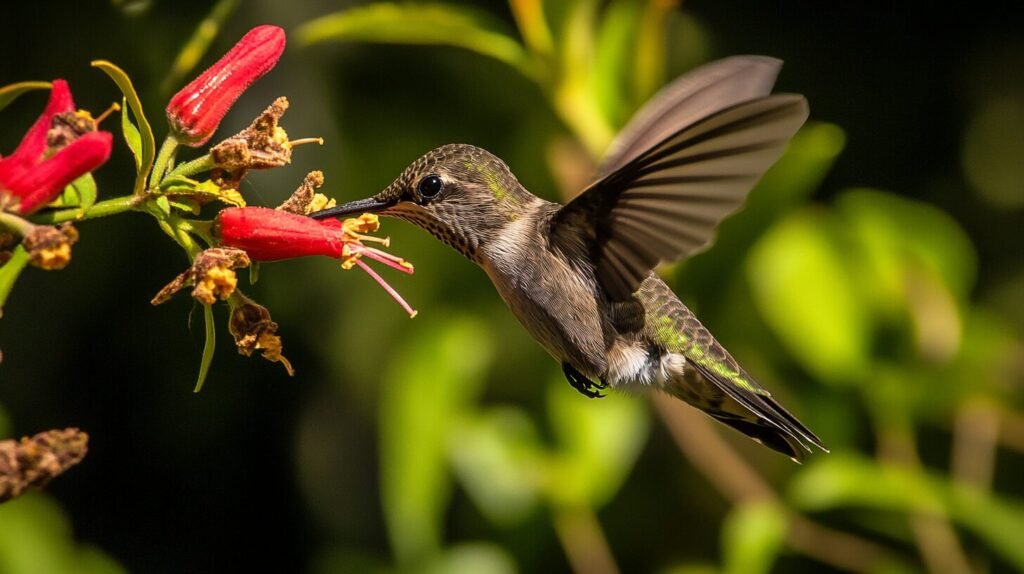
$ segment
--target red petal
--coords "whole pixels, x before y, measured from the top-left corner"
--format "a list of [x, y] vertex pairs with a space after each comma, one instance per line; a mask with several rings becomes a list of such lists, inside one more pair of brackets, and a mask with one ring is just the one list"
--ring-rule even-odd
[[270, 261], [315, 255], [341, 258], [344, 241], [340, 221], [332, 219], [320, 221], [304, 216], [262, 207], [226, 208], [216, 216], [221, 244], [245, 250], [254, 261]]
[[73, 99], [67, 82], [61, 78], [53, 81], [48, 103], [42, 114], [26, 133], [15, 152], [5, 160], [25, 166], [29, 166], [38, 162], [46, 148], [47, 133], [52, 126], [53, 117], [58, 114], [75, 110]]
[[15, 195], [20, 198], [18, 212], [27, 214], [48, 203], [58, 196], [66, 186], [79, 177], [96, 169], [106, 162], [109, 157], [112, 146], [112, 136], [110, 132], [99, 131], [83, 135], [62, 149], [52, 157], [20, 174], [13, 181], [5, 182], [6, 187]]

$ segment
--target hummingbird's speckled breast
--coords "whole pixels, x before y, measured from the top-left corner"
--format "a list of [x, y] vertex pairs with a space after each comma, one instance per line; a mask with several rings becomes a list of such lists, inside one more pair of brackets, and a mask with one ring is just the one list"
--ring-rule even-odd
[[481, 247], [477, 261], [491, 279], [502, 298], [524, 326], [555, 359], [571, 363], [588, 377], [604, 377], [608, 367], [606, 352], [608, 347], [607, 336], [612, 333], [610, 322], [602, 309], [601, 297], [593, 270], [581, 272], [579, 263], [574, 263], [561, 253], [551, 250], [547, 244], [548, 234], [541, 229], [550, 223], [551, 216], [561, 206], [533, 197], [537, 205], [523, 210], [523, 216], [509, 222], [496, 237]]

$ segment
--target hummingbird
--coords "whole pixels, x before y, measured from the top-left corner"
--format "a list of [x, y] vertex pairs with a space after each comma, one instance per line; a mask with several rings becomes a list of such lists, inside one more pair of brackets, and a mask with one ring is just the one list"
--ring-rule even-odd
[[658, 263], [682, 259], [709, 246], [719, 223], [742, 206], [748, 193], [779, 156], [810, 113], [802, 95], [770, 93], [782, 64], [780, 60], [759, 56], [736, 56], [707, 64], [671, 82], [638, 111], [612, 143], [591, 184], [565, 205], [544, 200], [528, 191], [500, 158], [480, 148], [463, 144], [444, 145], [415, 160], [381, 193], [310, 214], [318, 219], [373, 212], [416, 224], [481, 267], [521, 324], [561, 366], [570, 385], [587, 397], [598, 398], [609, 388], [630, 392], [653, 388], [668, 393], [772, 449], [800, 463], [812, 446], [826, 450], [821, 440], [759, 385], [715, 338], [654, 271]]

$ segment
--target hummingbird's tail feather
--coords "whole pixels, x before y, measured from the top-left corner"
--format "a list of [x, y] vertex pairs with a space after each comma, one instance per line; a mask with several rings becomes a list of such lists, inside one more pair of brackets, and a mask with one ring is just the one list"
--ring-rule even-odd
[[747, 389], [696, 363], [690, 362], [695, 369], [688, 369], [687, 376], [666, 388], [668, 392], [702, 410], [717, 420], [739, 431], [754, 440], [801, 463], [808, 453], [812, 452], [812, 446], [828, 452], [821, 440], [805, 425], [783, 407], [765, 391], [758, 386], [750, 386], [755, 392]]

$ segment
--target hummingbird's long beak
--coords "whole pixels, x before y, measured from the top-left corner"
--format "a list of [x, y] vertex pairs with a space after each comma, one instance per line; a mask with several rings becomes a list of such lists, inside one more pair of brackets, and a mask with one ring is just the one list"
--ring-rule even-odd
[[322, 219], [334, 217], [340, 217], [365, 213], [372, 213], [381, 211], [395, 204], [396, 202], [371, 197], [364, 199], [350, 202], [337, 206], [311, 213], [309, 216], [315, 219]]

